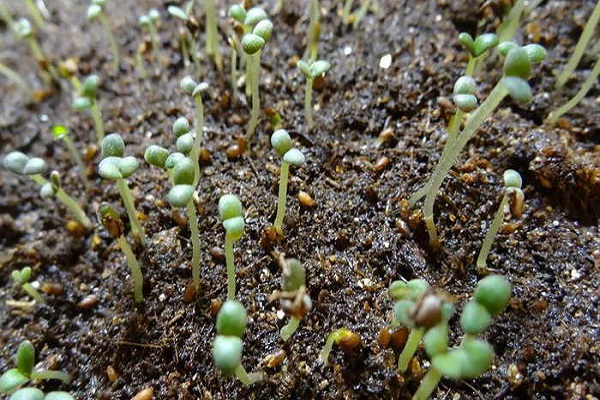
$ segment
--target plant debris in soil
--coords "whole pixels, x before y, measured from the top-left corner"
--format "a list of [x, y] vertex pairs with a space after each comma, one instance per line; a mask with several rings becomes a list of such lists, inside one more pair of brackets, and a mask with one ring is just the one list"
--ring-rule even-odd
[[[520, 43], [536, 42], [546, 46], [549, 55], [530, 80], [536, 97], [528, 107], [518, 107], [507, 99], [482, 127], [446, 179], [436, 202], [435, 219], [443, 241], [439, 251], [431, 250], [419, 210], [406, 210], [405, 201], [427, 180], [441, 155], [449, 112], [442, 106], [466, 62], [466, 52], [457, 42], [458, 32], [479, 33], [495, 29], [500, 19], [477, 2], [378, 0], [356, 30], [342, 23], [339, 1], [321, 1], [319, 56], [331, 62], [332, 68], [314, 90], [316, 129], [307, 132], [303, 115], [304, 79], [293, 64], [303, 52], [308, 15], [307, 1], [287, 1], [276, 14], [274, 0], [263, 4], [276, 28], [260, 59], [262, 108], [278, 111], [296, 146], [306, 154], [306, 164], [291, 171], [283, 239], [273, 238], [269, 229], [275, 217], [280, 159], [268, 144], [273, 129], [263, 111], [256, 136], [246, 152], [228, 157], [230, 146], [242, 144], [250, 107], [243, 94], [234, 100], [229, 88], [226, 4], [218, 1], [220, 44], [226, 66], [221, 74], [201, 50], [202, 72], [194, 78], [208, 82], [198, 211], [201, 247], [201, 286], [196, 298], [189, 302], [191, 245], [185, 216], [165, 202], [170, 185], [165, 173], [142, 162], [128, 181], [148, 237], [147, 246], [133, 246], [144, 272], [144, 304], [134, 305], [129, 270], [117, 245], [99, 225], [91, 232], [69, 229], [69, 215], [59, 202], [41, 199], [36, 184], [2, 168], [0, 175], [0, 372], [13, 367], [13, 355], [21, 340], [32, 340], [42, 365], [72, 373], [71, 385], [44, 382], [40, 388], [68, 390], [78, 399], [128, 399], [150, 387], [157, 399], [307, 398], [330, 399], [409, 399], [429, 366], [425, 352], [419, 349], [406, 375], [396, 373], [397, 348], [381, 346], [378, 335], [392, 320], [392, 303], [386, 291], [393, 280], [420, 278], [452, 296], [461, 310], [482, 275], [474, 268], [475, 258], [501, 196], [503, 171], [511, 167], [523, 175], [526, 204], [522, 218], [504, 224], [488, 258], [489, 270], [506, 276], [514, 285], [510, 304], [484, 335], [496, 352], [493, 368], [475, 380], [441, 380], [437, 398], [486, 399], [592, 399], [598, 397], [600, 240], [598, 234], [600, 189], [598, 85], [555, 129], [542, 124], [546, 115], [575, 94], [593, 60], [585, 58], [564, 91], [554, 91], [555, 73], [563, 67], [595, 2], [545, 0], [524, 19], [515, 39]], [[128, 153], [142, 160], [145, 148], [151, 144], [172, 147], [171, 124], [180, 115], [193, 119], [193, 102], [179, 90], [179, 80], [194, 71], [184, 68], [178, 45], [178, 23], [165, 10], [173, 2], [123, 0], [105, 5], [123, 57], [118, 74], [111, 72], [111, 52], [98, 25], [84, 21], [88, 1], [47, 0], [50, 16], [39, 42], [52, 63], [74, 58], [81, 78], [93, 73], [101, 77], [98, 97], [107, 131], [123, 135]], [[36, 103], [27, 103], [16, 86], [0, 76], [0, 155], [16, 150], [43, 158], [63, 175], [63, 187], [81, 202], [91, 219], [102, 201], [122, 208], [116, 184], [98, 177], [92, 119], [70, 107], [74, 96], [66, 82]], [[237, 297], [247, 308], [250, 320], [244, 336], [243, 364], [248, 371], [265, 370], [266, 379], [249, 387], [216, 371], [211, 353], [217, 307], [226, 297], [224, 231], [218, 218], [217, 201], [224, 193], [236, 193], [245, 208], [246, 234], [234, 245], [237, 270]], [[288, 343], [281, 340], [278, 331], [287, 321], [271, 294], [280, 289], [280, 255], [300, 259], [307, 270], [307, 290], [314, 305]], [[163, 16], [158, 30], [163, 49], [145, 57], [149, 78], [140, 80], [132, 58], [143, 37], [137, 21], [152, 6]], [[36, 64], [24, 43], [1, 26], [2, 60], [42, 91]], [[77, 148], [84, 153], [93, 189], [86, 192], [65, 147], [51, 138], [50, 127], [59, 124], [70, 128]], [[10, 278], [12, 270], [30, 266], [48, 301], [25, 308], [7, 305], [13, 300], [28, 301]], [[347, 354], [334, 348], [326, 367], [316, 358], [329, 333], [343, 326], [361, 335], [362, 347]], [[486, 94], [502, 73], [489, 59], [478, 81]], [[200, 34], [199, 47], [204, 44], [204, 7], [196, 6]], [[451, 343], [458, 344], [461, 335], [457, 318], [451, 319]], [[10, 0], [6, 4], [18, 16], [27, 14], [22, 2]], [[385, 55], [392, 57], [388, 69], [379, 66]]]

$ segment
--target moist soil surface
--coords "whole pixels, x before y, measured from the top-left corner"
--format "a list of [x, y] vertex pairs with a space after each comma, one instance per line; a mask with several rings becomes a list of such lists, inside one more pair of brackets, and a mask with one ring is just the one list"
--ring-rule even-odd
[[[68, 371], [73, 383], [37, 382], [40, 388], [69, 390], [78, 399], [129, 399], [143, 389], [153, 387], [155, 399], [267, 399], [290, 398], [345, 399], [410, 399], [427, 369], [427, 354], [420, 348], [405, 375], [395, 371], [396, 359], [403, 345], [383, 347], [380, 332], [392, 322], [392, 304], [387, 291], [392, 280], [422, 278], [454, 300], [460, 313], [478, 280], [490, 272], [504, 275], [514, 284], [510, 304], [483, 335], [497, 353], [492, 368], [476, 380], [442, 380], [435, 396], [440, 399], [594, 399], [600, 394], [598, 316], [600, 183], [598, 86], [554, 128], [543, 124], [547, 114], [575, 94], [594, 61], [586, 56], [564, 90], [554, 90], [555, 75], [567, 61], [595, 1], [544, 1], [525, 18], [514, 39], [520, 43], [538, 42], [548, 48], [548, 58], [533, 70], [534, 102], [522, 108], [507, 99], [468, 144], [438, 193], [434, 215], [442, 240], [439, 250], [430, 248], [419, 207], [409, 210], [405, 201], [428, 179], [440, 156], [451, 111], [448, 106], [454, 83], [466, 66], [466, 52], [456, 41], [461, 30], [474, 34], [494, 30], [500, 21], [492, 9], [477, 2], [378, 0], [355, 30], [341, 22], [338, 1], [322, 1], [320, 56], [333, 64], [324, 80], [315, 82], [315, 129], [307, 130], [303, 113], [304, 79], [293, 64], [304, 49], [308, 1], [287, 1], [279, 12], [272, 1], [263, 3], [276, 28], [261, 57], [261, 107], [277, 111], [298, 148], [307, 156], [305, 165], [291, 170], [283, 239], [269, 231], [275, 216], [280, 161], [268, 143], [273, 127], [263, 111], [257, 133], [243, 154], [229, 159], [226, 151], [244, 137], [250, 107], [242, 91], [236, 96], [230, 92], [227, 6], [219, 5], [220, 43], [226, 71], [220, 74], [204, 52], [204, 10], [196, 5], [202, 72], [184, 66], [176, 36], [181, 24], [165, 12], [170, 2], [122, 0], [105, 4], [123, 58], [118, 73], [111, 72], [112, 56], [99, 24], [85, 21], [87, 1], [47, 0], [50, 19], [38, 38], [50, 62], [74, 58], [80, 79], [94, 72], [102, 78], [98, 94], [107, 132], [118, 132], [126, 139], [126, 154], [140, 158], [140, 167], [128, 180], [149, 241], [144, 247], [128, 236], [144, 272], [144, 303], [135, 306], [129, 270], [116, 242], [95, 222], [98, 205], [107, 201], [125, 214], [115, 183], [96, 175], [100, 154], [94, 155], [95, 134], [89, 113], [72, 110], [73, 89], [65, 79], [34, 103], [26, 101], [18, 87], [0, 76], [0, 154], [16, 150], [46, 159], [50, 169], [61, 171], [64, 189], [78, 199], [96, 226], [87, 232], [69, 223], [70, 215], [58, 201], [40, 199], [38, 186], [26, 177], [0, 170], [0, 371], [14, 367], [13, 355], [21, 340], [32, 340], [41, 366]], [[189, 299], [191, 244], [184, 211], [172, 209], [165, 200], [170, 186], [166, 173], [143, 162], [144, 149], [151, 143], [174, 149], [170, 126], [179, 115], [193, 120], [193, 101], [179, 90], [179, 79], [188, 74], [211, 85], [204, 96], [206, 119], [197, 206], [201, 246], [201, 288], [196, 298]], [[216, 310], [227, 294], [223, 251], [224, 233], [217, 212], [218, 197], [229, 192], [241, 197], [247, 226], [243, 238], [234, 244], [237, 273], [237, 298], [247, 307], [250, 319], [244, 338], [243, 366], [249, 371], [264, 370], [266, 379], [249, 387], [216, 371], [211, 356]], [[280, 289], [279, 256], [299, 258], [307, 269], [307, 290], [314, 304], [289, 342], [281, 341], [278, 330], [287, 322], [273, 293]], [[525, 206], [522, 218], [507, 217], [488, 258], [488, 272], [475, 269], [475, 258], [502, 196], [502, 173], [510, 167], [523, 175]], [[44, 90], [28, 47], [4, 26], [0, 32], [3, 45], [2, 61], [24, 76], [38, 92]], [[152, 6], [161, 11], [159, 32], [162, 50], [144, 55], [148, 78], [140, 79], [132, 57], [144, 37], [136, 20]], [[93, 189], [85, 192], [80, 175], [63, 143], [53, 141], [50, 129], [55, 123], [69, 126], [77, 148], [84, 154]], [[329, 332], [343, 326], [361, 335], [362, 346], [346, 353], [335, 346], [326, 367], [316, 358]], [[30, 300], [11, 279], [11, 270], [31, 265], [34, 279], [43, 288], [45, 304], [16, 304]], [[490, 56], [477, 77], [482, 100], [501, 76], [500, 61]], [[459, 344], [462, 333], [456, 316], [450, 322], [451, 344]], [[27, 14], [22, 2], [11, 0], [5, 3], [16, 16]], [[310, 208], [297, 200], [301, 190], [315, 202]], [[285, 353], [284, 358], [267, 366], [266, 357]], [[380, 59], [389, 53], [390, 68], [381, 68]]]

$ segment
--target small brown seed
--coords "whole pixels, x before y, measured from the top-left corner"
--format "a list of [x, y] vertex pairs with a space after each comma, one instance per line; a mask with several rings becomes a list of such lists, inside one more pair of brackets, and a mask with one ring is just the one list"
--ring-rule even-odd
[[440, 322], [442, 316], [441, 313], [442, 303], [440, 299], [436, 296], [432, 294], [429, 294], [424, 296], [417, 306], [417, 309], [414, 316], [415, 325], [419, 327], [431, 328]]
[[68, 220], [66, 226], [66, 228], [70, 235], [77, 237], [83, 236], [85, 232], [85, 227], [78, 222], [79, 221], [72, 220]]
[[387, 168], [388, 167], [390, 163], [390, 159], [388, 157], [384, 156], [380, 158], [379, 158], [374, 165], [373, 168], [375, 172], [380, 172]]
[[210, 151], [204, 148], [203, 148], [200, 150], [199, 159], [200, 164], [205, 165], [209, 163], [211, 158], [211, 154]]
[[84, 309], [89, 309], [93, 307], [98, 303], [98, 299], [97, 296], [93, 295], [88, 295], [77, 304], [78, 307]]
[[361, 338], [358, 334], [351, 331], [347, 331], [343, 336], [336, 341], [336, 342], [341, 349], [345, 351], [350, 351], [356, 348], [361, 345]]
[[297, 197], [300, 204], [306, 207], [312, 207], [316, 204], [312, 198], [309, 193], [303, 191], [299, 191]]
[[193, 301], [196, 298], [197, 292], [195, 285], [191, 283], [186, 286], [186, 287], [183, 294], [183, 300], [185, 303], [189, 303]]
[[233, 144], [227, 148], [226, 153], [228, 160], [233, 160], [239, 158], [239, 157], [242, 153], [241, 147], [236, 144]]
[[213, 318], [216, 317], [219, 311], [222, 304], [221, 300], [217, 299], [211, 299], [210, 306], [210, 314]]
[[214, 246], [210, 248], [210, 254], [213, 259], [213, 260], [221, 262], [225, 260], [225, 253], [222, 247]]
[[119, 377], [119, 376], [115, 369], [110, 365], [109, 365], [106, 370], [107, 375], [110, 382], [112, 383], [116, 381]]
[[41, 291], [46, 294], [57, 296], [63, 294], [64, 290], [64, 286], [62, 284], [58, 283], [50, 283], [44, 282], [41, 287]]
[[132, 396], [131, 400], [149, 400], [153, 398], [154, 391], [152, 387], [151, 387], [144, 389], [139, 392], [133, 397]]
[[274, 353], [267, 355], [264, 360], [264, 364], [269, 368], [274, 368], [279, 366], [285, 359], [287, 355], [286, 351], [282, 349], [280, 349]]

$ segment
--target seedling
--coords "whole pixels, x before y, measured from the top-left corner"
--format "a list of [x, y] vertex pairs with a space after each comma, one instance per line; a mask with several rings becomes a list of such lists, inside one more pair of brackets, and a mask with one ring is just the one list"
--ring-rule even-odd
[[35, 350], [30, 341], [24, 340], [19, 346], [15, 357], [16, 367], [8, 370], [0, 376], [0, 393], [7, 394], [12, 393], [21, 386], [32, 380], [59, 380], [69, 384], [71, 378], [68, 374], [62, 371], [52, 370], [34, 370], [35, 360]]
[[193, 186], [196, 187], [200, 178], [200, 169], [198, 160], [200, 152], [205, 120], [204, 119], [204, 107], [202, 97], [202, 93], [208, 89], [208, 85], [205, 81], [198, 84], [190, 77], [186, 76], [180, 81], [180, 86], [183, 91], [194, 98], [195, 106], [195, 127], [196, 133], [190, 153], [190, 157], [194, 164], [194, 177]]
[[228, 43], [231, 49], [230, 64], [231, 64], [230, 81], [232, 97], [232, 101], [235, 103], [237, 99], [237, 60], [238, 56], [237, 56], [239, 45], [240, 47], [239, 40], [234, 36], [228, 36]]
[[360, 346], [362, 342], [361, 337], [356, 333], [346, 328], [340, 328], [330, 333], [327, 338], [324, 346], [319, 354], [319, 360], [324, 364], [322, 365], [327, 366], [329, 354], [331, 353], [334, 344], [338, 345], [343, 351], [348, 352], [352, 351]]
[[143, 276], [141, 268], [131, 248], [126, 239], [123, 222], [120, 216], [114, 208], [109, 203], [102, 203], [98, 209], [98, 217], [100, 222], [112, 238], [116, 240], [123, 253], [125, 256], [128, 267], [129, 266], [133, 282], [134, 300], [137, 304], [143, 302]]
[[103, 28], [106, 37], [109, 43], [113, 56], [113, 72], [118, 73], [120, 61], [119, 48], [115, 36], [113, 35], [109, 20], [103, 10], [106, 0], [93, 0], [87, 10], [87, 20], [90, 21], [99, 20]]
[[531, 65], [541, 62], [545, 57], [546, 52], [542, 46], [536, 45], [519, 46], [511, 42], [506, 42], [499, 45], [499, 51], [505, 58], [503, 76], [490, 93], [486, 99], [470, 116], [461, 132], [457, 136], [452, 147], [448, 151], [448, 156], [438, 164], [431, 178], [429, 190], [426, 196], [423, 208], [424, 218], [430, 239], [430, 245], [436, 249], [439, 245], [439, 241], [436, 228], [433, 219], [433, 208], [436, 196], [444, 179], [467, 142], [474, 136], [483, 122], [499, 105], [502, 100], [509, 94], [518, 104], [527, 104], [532, 98], [532, 91], [526, 80], [529, 76], [531, 71]]
[[194, 202], [194, 188], [193, 184], [194, 176], [194, 163], [189, 157], [184, 157], [176, 163], [173, 169], [173, 181], [174, 185], [169, 192], [168, 196], [168, 200], [171, 205], [175, 207], [187, 207], [188, 221], [192, 244], [192, 272], [193, 284], [198, 292], [200, 285], [200, 247], [199, 234], [196, 210], [196, 206]]
[[105, 136], [105, 132], [101, 112], [97, 102], [97, 91], [100, 81], [99, 76], [94, 74], [87, 77], [81, 86], [81, 92], [77, 98], [73, 102], [73, 108], [78, 111], [89, 110], [92, 116], [97, 140], [99, 145], [101, 145]]
[[91, 187], [90, 181], [87, 179], [85, 166], [82, 159], [80, 154], [77, 150], [73, 141], [69, 134], [69, 130], [64, 126], [60, 125], [55, 125], [57, 126], [53, 126], [51, 130], [54, 140], [62, 140], [65, 144], [73, 160], [78, 167], [80, 171], [80, 175], [84, 183], [86, 190], [90, 191]]
[[354, 0], [346, 0], [343, 8], [341, 12], [343, 21], [347, 25], [352, 24], [352, 29], [357, 29], [358, 25], [359, 25], [361, 20], [365, 17], [371, 6], [372, 0], [362, 0], [361, 4], [359, 8], [356, 13], [352, 13], [352, 9]]
[[11, 171], [21, 175], [27, 175], [36, 183], [42, 187], [42, 194], [47, 195], [49, 187], [55, 197], [65, 205], [71, 214], [87, 229], [91, 228], [92, 224], [79, 204], [60, 187], [60, 178], [58, 172], [53, 172], [50, 182], [43, 178], [41, 174], [46, 168], [46, 164], [43, 159], [36, 157], [31, 158], [21, 152], [15, 151], [6, 155], [4, 159], [4, 167]]
[[43, 29], [45, 24], [43, 15], [42, 14], [40, 10], [35, 3], [34, 0], [25, 0], [24, 2], [32, 19], [34, 23], [38, 29]]
[[306, 271], [298, 259], [287, 259], [279, 261], [282, 267], [281, 292], [276, 296], [283, 300], [283, 307], [291, 317], [290, 321], [280, 329], [280, 335], [283, 341], [288, 341], [298, 328], [301, 321], [312, 307], [312, 302], [306, 291]]
[[29, 21], [25, 18], [21, 18], [14, 24], [14, 29], [18, 36], [23, 39], [28, 43], [31, 53], [38, 63], [40, 70], [40, 76], [46, 86], [51, 86], [53, 78], [58, 81], [59, 79], [56, 71], [52, 65], [45, 56], [42, 51], [38, 41], [37, 40], [33, 29]]
[[477, 267], [480, 271], [484, 271], [486, 267], [486, 260], [489, 253], [495, 237], [502, 223], [505, 208], [509, 204], [509, 200], [512, 195], [512, 203], [515, 216], [520, 217], [522, 209], [524, 195], [521, 189], [522, 185], [522, 179], [518, 172], [510, 169], [505, 171], [503, 175], [504, 181], [504, 190], [500, 204], [488, 231], [483, 241], [478, 258], [476, 263]]
[[307, 125], [308, 129], [312, 129], [314, 127], [314, 123], [312, 113], [312, 92], [314, 79], [323, 76], [331, 67], [330, 63], [324, 60], [320, 60], [309, 63], [299, 60], [297, 64], [298, 67], [306, 79], [305, 94], [305, 102], [304, 106]]
[[131, 156], [124, 157], [125, 146], [123, 140], [120, 135], [114, 133], [106, 136], [102, 143], [102, 159], [98, 168], [98, 172], [103, 178], [108, 179], [115, 180], [124, 203], [130, 221], [132, 234], [140, 239], [141, 243], [145, 244], [145, 233], [138, 220], [132, 195], [127, 184], [126, 179], [132, 175], [138, 167], [138, 162], [136, 158]]
[[12, 271], [12, 277], [15, 282], [19, 284], [24, 291], [38, 303], [42, 303], [45, 301], [41, 295], [29, 282], [31, 278], [32, 271], [30, 267], [25, 267], [19, 271], [18, 270]]
[[162, 48], [160, 43], [157, 31], [157, 25], [160, 19], [160, 15], [159, 11], [153, 8], [149, 10], [148, 14], [144, 15], [139, 18], [139, 22], [142, 27], [148, 30], [150, 37], [152, 45], [153, 50], [158, 51]]
[[289, 170], [289, 166], [292, 165], [297, 167], [302, 165], [305, 161], [305, 155], [299, 150], [292, 147], [293, 145], [290, 137], [287, 131], [283, 129], [280, 129], [275, 131], [271, 137], [271, 145], [279, 156], [282, 157], [282, 163], [280, 171], [280, 176], [278, 200], [277, 211], [274, 227], [279, 235], [283, 234], [282, 227], [285, 214], [286, 206], [287, 190]]
[[217, 13], [214, 0], [204, 0], [206, 19], [205, 36], [206, 34], [206, 53], [212, 57], [216, 66], [218, 71], [222, 71], [222, 62], [218, 44], [217, 15]]
[[186, 5], [185, 9], [175, 6], [169, 6], [167, 10], [170, 14], [184, 23], [184, 26], [181, 30], [182, 34], [180, 36], [180, 45], [184, 66], [189, 66], [189, 55], [195, 64], [197, 76], [201, 74], [201, 68], [195, 36], [196, 36], [198, 29], [198, 23], [192, 15], [192, 11], [194, 4], [194, 0], [192, 0]]
[[49, 392], [45, 395], [40, 389], [34, 388], [23, 388], [14, 392], [8, 400], [75, 400], [74, 397], [67, 392], [61, 391], [55, 391]]
[[248, 374], [241, 363], [243, 343], [242, 340], [248, 319], [246, 310], [242, 304], [235, 300], [228, 299], [221, 307], [217, 316], [216, 326], [217, 334], [213, 343], [213, 358], [216, 365], [225, 376], [235, 375], [244, 385], [248, 386], [263, 379], [263, 374], [259, 372]]
[[319, 1], [317, 0], [311, 0], [309, 8], [309, 24], [307, 32], [306, 41], [306, 48], [302, 59], [311, 60], [316, 60], [318, 53], [318, 44], [320, 33], [320, 29], [319, 16], [320, 18]]
[[493, 350], [489, 343], [476, 337], [490, 325], [492, 319], [502, 312], [506, 306], [510, 297], [511, 285], [505, 278], [497, 275], [490, 275], [480, 281], [475, 290], [474, 297], [465, 307], [461, 315], [460, 322], [461, 327], [466, 334], [459, 347], [448, 349], [448, 326], [445, 322], [429, 330], [423, 339], [425, 350], [431, 358], [431, 366], [412, 400], [428, 400], [443, 376], [452, 379], [472, 379], [477, 377], [491, 366], [494, 355]]
[[232, 194], [226, 194], [221, 197], [219, 201], [219, 212], [222, 223], [226, 231], [225, 240], [226, 267], [227, 271], [228, 293], [227, 300], [233, 300], [235, 297], [236, 286], [235, 279], [235, 271], [233, 247], [233, 242], [240, 239], [244, 232], [245, 223], [242, 211], [242, 205], [238, 197]]
[[247, 66], [246, 67], [246, 79], [250, 86], [250, 90], [252, 97], [252, 105], [251, 114], [245, 139], [249, 142], [253, 135], [257, 127], [260, 109], [259, 86], [260, 58], [262, 50], [266, 42], [270, 39], [273, 27], [272, 22], [268, 19], [262, 19], [254, 25], [252, 32], [244, 35], [242, 39], [242, 46], [246, 55]]

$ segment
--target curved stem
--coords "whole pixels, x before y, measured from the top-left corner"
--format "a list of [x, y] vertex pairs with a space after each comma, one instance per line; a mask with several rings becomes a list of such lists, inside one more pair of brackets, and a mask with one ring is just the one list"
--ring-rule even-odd
[[553, 126], [560, 117], [571, 110], [574, 107], [584, 98], [587, 93], [592, 87], [600, 74], [600, 57], [599, 57], [594, 67], [584, 82], [579, 90], [574, 97], [570, 99], [567, 103], [552, 112], [548, 118], [550, 125]]
[[227, 300], [235, 300], [236, 282], [236, 278], [234, 260], [233, 243], [233, 239], [226, 233], [225, 242], [226, 264], [228, 289]]
[[260, 58], [261, 54], [261, 49], [254, 54], [247, 56], [247, 79], [250, 78], [252, 101], [251, 117], [250, 118], [246, 135], [246, 140], [249, 142], [253, 136], [257, 127], [260, 110], [259, 83]]
[[274, 227], [279, 234], [283, 234], [282, 228], [283, 220], [285, 215], [286, 207], [287, 187], [288, 183], [289, 167], [289, 163], [282, 161], [280, 172], [280, 180], [278, 198], [278, 203], [276, 217], [274, 224]]
[[305, 89], [305, 104], [304, 104], [307, 126], [309, 130], [313, 128], [314, 122], [312, 112], [312, 99], [313, 79], [307, 79]]
[[437, 387], [439, 382], [441, 379], [441, 375], [439, 371], [432, 366], [423, 378], [419, 387], [412, 398], [412, 400], [425, 400], [429, 399], [434, 391]]
[[437, 194], [443, 181], [460, 153], [468, 141], [477, 131], [486, 118], [493, 112], [508, 93], [501, 79], [496, 85], [485, 100], [471, 115], [466, 122], [464, 129], [457, 137], [453, 147], [449, 149], [448, 156], [438, 164], [430, 180], [431, 184], [423, 206], [424, 218], [430, 238], [430, 244], [435, 247], [439, 245], [439, 240], [437, 236], [437, 231], [433, 219], [433, 208]]
[[40, 371], [32, 371], [30, 377], [33, 380], [59, 380], [68, 383], [71, 381], [70, 375], [62, 371], [50, 370], [44, 370]]
[[42, 303], [46, 301], [44, 299], [41, 295], [30, 283], [26, 282], [22, 284], [22, 286], [23, 290], [32, 298], [38, 303]]
[[499, 43], [506, 41], [511, 40], [515, 34], [516, 30], [518, 29], [521, 16], [525, 8], [525, 0], [518, 0], [512, 7], [509, 13], [501, 25], [498, 29]]
[[135, 208], [134, 201], [128, 186], [125, 179], [117, 179], [117, 185], [120, 193], [129, 218], [133, 235], [139, 238], [142, 244], [145, 244], [146, 239], [144, 231], [139, 222]]
[[120, 247], [125, 256], [127, 264], [129, 266], [133, 282], [134, 300], [137, 304], [143, 301], [143, 277], [141, 268], [133, 252], [124, 235], [121, 235], [117, 240]]
[[398, 361], [398, 369], [400, 373], [404, 373], [407, 369], [409, 363], [417, 349], [424, 333], [424, 328], [413, 328], [410, 332], [409, 336], [403, 350], [400, 355]]
[[188, 202], [187, 206], [188, 216], [188, 223], [190, 228], [190, 232], [192, 244], [192, 274], [193, 284], [198, 292], [200, 285], [200, 249], [199, 232], [197, 220], [196, 209], [193, 199]]
[[113, 54], [113, 72], [118, 72], [120, 63], [120, 59], [119, 50], [116, 39], [112, 32], [110, 24], [106, 16], [101, 12], [99, 15], [99, 19], [102, 25], [110, 47]]
[[335, 342], [339, 335], [339, 330], [335, 330], [337, 331], [334, 331], [329, 334], [323, 347], [319, 354], [319, 358], [323, 363], [326, 366], [328, 363], [328, 358], [331, 351]]
[[251, 373], [247, 373], [243, 366], [241, 364], [236, 368], [235, 373], [236, 377], [246, 386], [248, 386], [256, 382], [264, 379], [263, 373], [257, 372]]
[[280, 335], [283, 341], [288, 341], [298, 328], [301, 321], [301, 320], [295, 317], [291, 317], [290, 321], [284, 326], [282, 327], [280, 331]]
[[561, 89], [569, 78], [571, 77], [583, 55], [586, 47], [594, 32], [600, 18], [600, 1], [597, 1], [596, 5], [585, 26], [575, 47], [575, 49], [572, 55], [564, 69], [558, 77], [555, 86], [556, 89]]
[[502, 223], [504, 213], [504, 209], [508, 203], [508, 197], [505, 189], [503, 194], [502, 199], [495, 214], [494, 218], [486, 235], [483, 241], [477, 260], [476, 265], [479, 270], [483, 270], [486, 266], [486, 260], [489, 253], [495, 237]]

